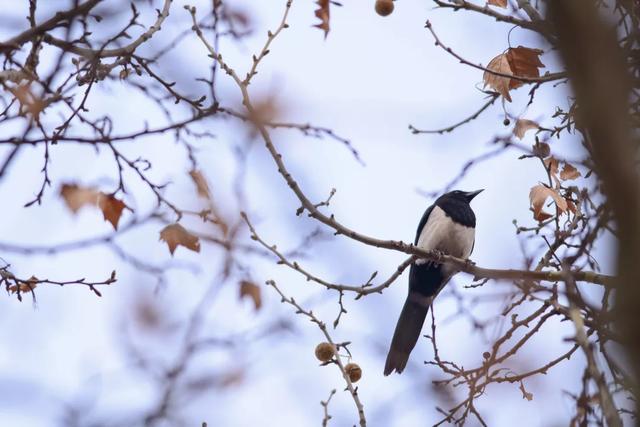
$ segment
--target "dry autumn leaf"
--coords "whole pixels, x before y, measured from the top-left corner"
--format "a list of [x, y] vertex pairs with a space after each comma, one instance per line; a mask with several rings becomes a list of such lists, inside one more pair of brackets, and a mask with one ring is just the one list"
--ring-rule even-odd
[[194, 170], [190, 170], [189, 174], [196, 186], [198, 195], [209, 200], [211, 197], [210, 189], [206, 180], [200, 171]]
[[63, 184], [60, 189], [59, 193], [64, 200], [67, 206], [75, 215], [81, 207], [88, 205], [96, 205], [100, 193], [95, 189], [90, 187], [84, 188], [74, 184]]
[[251, 298], [253, 302], [256, 311], [260, 309], [262, 305], [261, 296], [261, 291], [259, 287], [255, 284], [249, 281], [243, 280], [240, 284], [240, 291], [239, 295], [240, 299], [247, 297]]
[[558, 177], [559, 165], [559, 161], [554, 157], [550, 157], [546, 159], [545, 158], [544, 163], [550, 175], [555, 183], [556, 187], [560, 187], [560, 180]]
[[550, 147], [547, 143], [543, 142], [536, 142], [533, 146], [533, 153], [537, 156], [544, 158], [548, 157], [551, 153], [551, 151]]
[[[539, 58], [543, 51], [539, 49], [534, 49], [521, 46], [517, 47], [508, 49], [506, 55], [510, 68], [512, 74], [516, 76], [533, 78], [541, 76], [540, 75], [538, 68], [544, 68], [545, 66], [540, 60]], [[508, 89], [514, 89], [523, 85], [522, 81], [512, 78]]]
[[325, 37], [326, 38], [330, 29], [329, 21], [330, 19], [330, 0], [318, 0], [316, 1], [318, 8], [315, 12], [315, 16], [320, 19], [321, 22], [313, 26], [324, 31]]
[[514, 135], [520, 139], [522, 139], [528, 130], [537, 129], [539, 128], [539, 124], [534, 121], [526, 119], [517, 119], [516, 123], [513, 131]]
[[529, 197], [530, 199], [531, 208], [534, 214], [534, 218], [538, 221], [543, 221], [553, 216], [552, 215], [542, 210], [547, 199], [551, 197], [556, 205], [557, 209], [560, 213], [567, 211], [568, 207], [567, 201], [554, 189], [545, 186], [541, 184], [539, 184], [531, 188]]
[[490, 71], [519, 77], [533, 78], [541, 76], [538, 69], [546, 66], [540, 61], [539, 56], [544, 52], [541, 50], [518, 46], [519, 47], [507, 49], [506, 53], [501, 54], [492, 59], [486, 67], [488, 71], [485, 71], [483, 76], [484, 86], [488, 86], [504, 97], [507, 101], [511, 102], [509, 91], [525, 84], [520, 80], [493, 74]]
[[502, 8], [507, 8], [507, 0], [487, 0], [487, 5], [491, 5], [496, 6]]
[[[493, 74], [487, 71], [485, 71], [483, 76], [484, 86], [488, 86], [493, 89], [501, 95], [508, 101], [511, 102], [511, 98], [509, 94], [510, 82], [510, 78]], [[505, 74], [512, 74], [512, 72], [509, 63], [505, 54], [500, 54], [490, 61], [486, 68], [489, 70]]]
[[28, 113], [37, 121], [39, 120], [39, 116], [47, 105], [45, 101], [32, 93], [29, 84], [25, 84], [11, 90], [11, 91], [20, 103], [21, 109], [21, 113]]
[[114, 196], [110, 194], [100, 193], [98, 197], [98, 205], [102, 212], [105, 220], [110, 222], [117, 231], [118, 224], [123, 211], [126, 206], [126, 204]]
[[195, 252], [200, 252], [200, 243], [198, 237], [188, 232], [184, 227], [177, 223], [171, 224], [163, 228], [160, 232], [160, 239], [166, 242], [171, 253], [173, 256], [176, 247], [180, 245]]
[[562, 170], [560, 173], [560, 179], [565, 180], [571, 180], [576, 179], [581, 176], [581, 174], [575, 167], [570, 164], [565, 162]]
[[20, 285], [13, 285], [8, 288], [11, 293], [17, 293], [18, 291], [23, 292], [29, 292], [33, 291], [36, 287], [39, 281], [38, 277], [32, 276], [27, 280], [18, 284]]

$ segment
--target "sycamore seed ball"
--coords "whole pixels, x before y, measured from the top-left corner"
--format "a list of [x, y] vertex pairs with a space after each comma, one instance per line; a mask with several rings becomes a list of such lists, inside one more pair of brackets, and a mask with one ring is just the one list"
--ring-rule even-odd
[[376, 12], [381, 16], [387, 16], [391, 14], [393, 12], [394, 8], [394, 4], [392, 0], [376, 0], [375, 7]]
[[315, 354], [316, 358], [322, 362], [326, 362], [332, 359], [335, 353], [335, 349], [333, 345], [327, 342], [322, 342], [316, 346], [315, 350]]
[[362, 369], [355, 363], [349, 363], [344, 367], [345, 371], [349, 377], [350, 381], [353, 383], [359, 381], [362, 376]]

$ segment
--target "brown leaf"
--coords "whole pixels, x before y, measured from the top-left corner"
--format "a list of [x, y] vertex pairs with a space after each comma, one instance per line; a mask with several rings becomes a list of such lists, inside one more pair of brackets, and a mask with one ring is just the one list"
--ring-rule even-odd
[[23, 292], [30, 292], [35, 289], [39, 281], [38, 277], [32, 276], [25, 281], [21, 281], [18, 285], [13, 285], [8, 288], [11, 293], [17, 293], [18, 291]]
[[196, 186], [199, 197], [200, 196], [207, 199], [211, 199], [211, 195], [210, 190], [208, 184], [206, 180], [200, 171], [194, 170], [190, 170], [189, 174]]
[[315, 12], [315, 16], [320, 19], [321, 22], [313, 26], [323, 30], [326, 38], [330, 29], [329, 21], [330, 19], [330, 0], [317, 0], [316, 3], [318, 6], [318, 8]]
[[109, 221], [117, 231], [118, 224], [124, 208], [127, 207], [125, 203], [110, 194], [100, 193], [98, 197], [98, 207], [102, 210], [103, 214], [105, 220]]
[[513, 131], [514, 135], [520, 139], [522, 139], [527, 131], [534, 129], [539, 129], [539, 124], [534, 121], [526, 119], [518, 119], [515, 126]]
[[90, 187], [84, 188], [74, 184], [63, 184], [60, 189], [59, 193], [64, 200], [68, 208], [75, 214], [81, 208], [86, 205], [96, 205], [100, 193], [95, 189]]
[[[540, 75], [538, 68], [543, 68], [546, 66], [540, 61], [539, 56], [544, 52], [541, 50], [519, 46], [515, 48], [510, 48], [507, 50], [506, 57], [513, 75], [521, 77], [539, 77]], [[508, 89], [514, 89], [523, 85], [522, 81], [514, 79], [512, 78]]]
[[551, 217], [550, 214], [542, 210], [547, 198], [551, 197], [555, 203], [558, 211], [561, 213], [567, 211], [568, 207], [567, 201], [554, 189], [539, 184], [531, 188], [529, 198], [530, 196], [530, 203], [534, 214], [534, 218], [538, 221], [543, 221]]
[[581, 174], [575, 167], [570, 164], [565, 162], [562, 170], [560, 174], [560, 179], [565, 180], [571, 180], [576, 179], [581, 176]]
[[[501, 54], [492, 59], [486, 69], [504, 74], [508, 74], [520, 77], [528, 77], [532, 78], [540, 76], [538, 68], [546, 67], [540, 60], [539, 57], [543, 52], [542, 50], [518, 46], [519, 47], [507, 49], [506, 53]], [[525, 84], [519, 80], [496, 75], [485, 70], [483, 77], [485, 87], [488, 86], [492, 88], [502, 95], [507, 101], [511, 102], [509, 91]]]
[[551, 153], [551, 151], [550, 147], [547, 143], [543, 142], [536, 142], [533, 146], [533, 153], [537, 156], [544, 158], [548, 157]]
[[198, 237], [188, 232], [184, 227], [177, 223], [165, 226], [160, 232], [160, 240], [164, 240], [167, 244], [171, 254], [173, 255], [176, 247], [180, 245], [195, 252], [200, 252], [200, 243]]
[[260, 309], [262, 305], [261, 296], [261, 291], [259, 287], [255, 284], [249, 281], [243, 280], [240, 284], [240, 292], [239, 296], [241, 300], [246, 297], [250, 297], [252, 299], [256, 311]]
[[[508, 101], [511, 102], [511, 98], [509, 94], [510, 84], [511, 79], [508, 77], [499, 76], [486, 71], [485, 71], [483, 75], [484, 87], [488, 86], [493, 89], [501, 95]], [[509, 64], [509, 62], [505, 54], [500, 54], [490, 61], [486, 68], [493, 71], [505, 74], [513, 74]]]
[[21, 113], [29, 113], [37, 122], [41, 113], [48, 104], [41, 98], [33, 94], [30, 88], [30, 84], [23, 84], [14, 89], [10, 89], [10, 90], [18, 100], [20, 104], [20, 109]]
[[487, 5], [491, 5], [496, 6], [502, 8], [507, 8], [507, 0], [487, 0]]
[[558, 177], [559, 165], [559, 161], [554, 157], [550, 157], [546, 159], [545, 158], [544, 163], [548, 170], [552, 178], [556, 185], [556, 187], [560, 187], [560, 180]]

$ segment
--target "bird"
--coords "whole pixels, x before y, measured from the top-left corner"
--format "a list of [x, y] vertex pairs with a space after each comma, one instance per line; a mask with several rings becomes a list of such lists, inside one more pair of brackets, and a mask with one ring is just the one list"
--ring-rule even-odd
[[[405, 368], [411, 352], [416, 344], [430, 306], [437, 295], [457, 271], [454, 267], [424, 259], [419, 259], [410, 264], [409, 279], [409, 291], [396, 326], [384, 368], [384, 375], [387, 376], [395, 370], [399, 375]], [[422, 250], [438, 252], [466, 260], [472, 253], [475, 243], [475, 235], [476, 217], [469, 204], [483, 189], [475, 191], [464, 191], [456, 190], [443, 194], [424, 212], [417, 229], [414, 245]]]

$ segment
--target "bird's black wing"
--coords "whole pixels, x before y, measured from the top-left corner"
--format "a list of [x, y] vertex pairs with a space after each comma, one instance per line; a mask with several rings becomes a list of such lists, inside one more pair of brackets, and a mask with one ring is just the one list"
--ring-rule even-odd
[[427, 208], [422, 217], [418, 225], [416, 236], [414, 241], [414, 245], [417, 245], [421, 232], [427, 221], [435, 205], [436, 204], [432, 204], [429, 208]]

